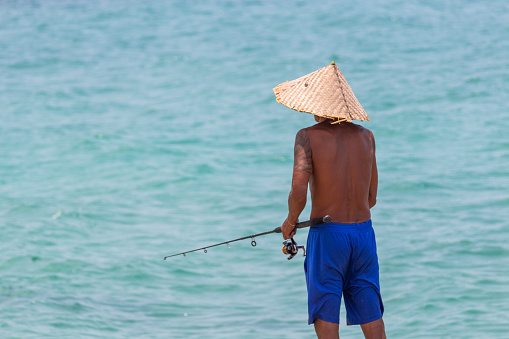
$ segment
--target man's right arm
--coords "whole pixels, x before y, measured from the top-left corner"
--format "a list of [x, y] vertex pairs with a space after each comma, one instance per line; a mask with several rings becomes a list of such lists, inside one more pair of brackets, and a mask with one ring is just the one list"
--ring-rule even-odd
[[288, 216], [282, 226], [283, 234], [284, 239], [292, 238], [296, 231], [294, 228], [300, 214], [305, 207], [309, 180], [313, 169], [312, 156], [310, 141], [308, 136], [307, 129], [302, 129], [297, 133], [295, 142], [294, 153], [294, 164], [292, 180], [292, 187], [288, 199], [288, 205], [289, 211]]

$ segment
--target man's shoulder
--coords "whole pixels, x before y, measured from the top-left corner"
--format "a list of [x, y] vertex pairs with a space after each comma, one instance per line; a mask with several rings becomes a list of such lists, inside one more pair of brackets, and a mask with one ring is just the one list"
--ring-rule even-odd
[[320, 138], [320, 135], [327, 133], [327, 126], [324, 126], [323, 123], [317, 123], [317, 124], [309, 126], [310, 127], [302, 128], [298, 133], [298, 134], [302, 134], [311, 139], [318, 138]]
[[[306, 130], [306, 132], [323, 131], [329, 131], [333, 129], [333, 128], [338, 125], [333, 125], [328, 122], [321, 122], [323, 123], [318, 123], [308, 127], [302, 129], [298, 132]], [[352, 123], [342, 123], [345, 124], [350, 130], [354, 130], [360, 133], [373, 134], [372, 131], [367, 128], [363, 127], [363, 126]]]
[[370, 136], [373, 136], [373, 132], [371, 130], [360, 125], [352, 124], [352, 125], [356, 126], [356, 127], [359, 131], [360, 133], [364, 133]]
[[320, 122], [322, 123], [317, 123], [308, 127], [301, 129], [304, 130], [305, 130], [309, 132], [321, 131], [325, 131], [329, 129], [330, 127], [330, 123], [326, 122]]

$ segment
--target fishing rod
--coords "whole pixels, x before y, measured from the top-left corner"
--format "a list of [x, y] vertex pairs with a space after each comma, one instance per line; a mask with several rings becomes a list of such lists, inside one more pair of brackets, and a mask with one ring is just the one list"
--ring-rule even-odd
[[[242, 240], [248, 239], [252, 239], [251, 244], [254, 248], [256, 245], [255, 237], [257, 237], [274, 233], [282, 233], [281, 226], [271, 231], [264, 232], [228, 241], [188, 251], [164, 257], [164, 261], [168, 258], [181, 255], [186, 256], [187, 253], [203, 250], [206, 254], [208, 248], [214, 247], [227, 244], [228, 248], [230, 243]], [[289, 255], [288, 260], [292, 259], [297, 253], [299, 249], [303, 249], [305, 256], [305, 251], [304, 246], [298, 246], [296, 242], [292, 238], [283, 242], [283, 253]], [[321, 218], [317, 218], [295, 224], [296, 229], [319, 225], [325, 223], [331, 222], [331, 217], [328, 215]]]

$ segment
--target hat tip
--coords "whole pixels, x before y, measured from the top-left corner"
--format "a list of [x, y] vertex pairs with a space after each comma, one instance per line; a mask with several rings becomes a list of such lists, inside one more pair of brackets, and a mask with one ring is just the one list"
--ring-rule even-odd
[[334, 59], [331, 63], [331, 65], [335, 65], [335, 61]]

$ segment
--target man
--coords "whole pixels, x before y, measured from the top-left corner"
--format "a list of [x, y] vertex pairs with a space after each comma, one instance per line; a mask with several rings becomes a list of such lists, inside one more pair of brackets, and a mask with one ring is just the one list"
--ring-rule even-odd
[[306, 204], [307, 188], [309, 183], [312, 202], [311, 219], [330, 215], [333, 222], [312, 227], [309, 233], [307, 245], [307, 256], [304, 264], [308, 291], [309, 324], [313, 323], [318, 338], [339, 338], [339, 312], [342, 294], [345, 302], [348, 325], [360, 324], [366, 338], [385, 338], [383, 318], [383, 305], [380, 293], [375, 237], [371, 223], [370, 209], [376, 204], [378, 178], [375, 154], [375, 141], [372, 132], [358, 125], [351, 123], [352, 119], [369, 120], [335, 63], [292, 82], [283, 83], [274, 89], [278, 101], [294, 109], [314, 114], [318, 124], [298, 131], [295, 142], [292, 187], [288, 200], [289, 214], [282, 226], [283, 238], [288, 239], [296, 234], [295, 224]]

